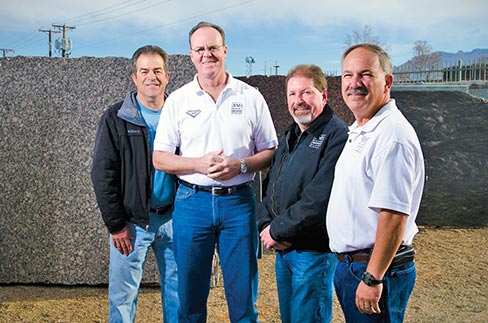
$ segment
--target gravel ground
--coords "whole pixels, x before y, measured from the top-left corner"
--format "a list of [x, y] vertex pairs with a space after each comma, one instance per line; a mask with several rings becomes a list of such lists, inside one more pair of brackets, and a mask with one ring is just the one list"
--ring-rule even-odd
[[[405, 322], [418, 323], [488, 323], [488, 306], [486, 271], [488, 267], [488, 255], [486, 251], [488, 236], [488, 228], [471, 229], [422, 227], [414, 242], [417, 253], [416, 263], [418, 271], [417, 282], [407, 310]], [[0, 289], [0, 323], [100, 323], [107, 321], [107, 287], [78, 287], [15, 285], [2, 285]], [[260, 314], [259, 319], [261, 323], [280, 323], [276, 287], [274, 277], [274, 254], [265, 253], [259, 262], [260, 270], [260, 283], [257, 307]], [[161, 322], [159, 289], [155, 287], [144, 287], [141, 292], [139, 301], [137, 323]], [[208, 323], [228, 322], [227, 309], [221, 283], [212, 289], [208, 305], [209, 312]], [[337, 302], [335, 302], [333, 323], [345, 322]]]

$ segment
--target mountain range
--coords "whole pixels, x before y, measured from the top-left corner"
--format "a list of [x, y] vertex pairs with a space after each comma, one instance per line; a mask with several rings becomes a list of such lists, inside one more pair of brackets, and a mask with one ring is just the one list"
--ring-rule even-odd
[[451, 53], [439, 51], [438, 53], [441, 55], [441, 63], [446, 64], [456, 63], [460, 60], [467, 63], [475, 62], [481, 59], [488, 60], [488, 49], [475, 49], [470, 52], [459, 51], [456, 53]]
[[[439, 54], [441, 58], [440, 63], [441, 66], [449, 66], [457, 64], [461, 59], [463, 65], [475, 63], [483, 59], [488, 62], [488, 49], [475, 49], [469, 52], [458, 51], [457, 53], [452, 53], [440, 51], [434, 52], [434, 54]], [[412, 59], [398, 66], [400, 68], [405, 66], [409, 66], [412, 63]]]

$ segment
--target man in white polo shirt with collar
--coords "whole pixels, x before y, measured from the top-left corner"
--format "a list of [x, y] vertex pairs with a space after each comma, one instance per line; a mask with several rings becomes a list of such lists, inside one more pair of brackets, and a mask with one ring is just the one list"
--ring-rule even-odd
[[376, 45], [360, 44], [347, 49], [343, 56], [342, 69], [342, 96], [356, 120], [350, 127], [349, 136], [343, 151], [336, 164], [335, 175], [326, 218], [331, 250], [335, 252], [339, 260], [334, 277], [335, 289], [347, 322], [351, 323], [372, 322], [402, 322], [409, 297], [413, 289], [417, 271], [413, 259], [414, 251], [411, 246], [414, 236], [418, 231], [415, 221], [419, 207], [424, 183], [424, 162], [420, 144], [414, 129], [396, 106], [395, 100], [389, 97], [393, 80], [391, 59], [385, 51]]
[[268, 107], [262, 95], [254, 88], [234, 78], [223, 68], [227, 52], [224, 31], [218, 26], [202, 21], [189, 32], [190, 56], [197, 70], [194, 80], [171, 94], [168, 98], [160, 120], [154, 145], [155, 152], [153, 160], [156, 168], [178, 175], [180, 184], [176, 196], [173, 217], [174, 245], [178, 270], [180, 303], [179, 323], [196, 322], [206, 322], [207, 311], [206, 307], [210, 286], [211, 266], [215, 245], [219, 253], [229, 314], [230, 322], [257, 322], [257, 312], [254, 306], [257, 293], [257, 234], [255, 194], [251, 185], [255, 172], [268, 167], [278, 142]]

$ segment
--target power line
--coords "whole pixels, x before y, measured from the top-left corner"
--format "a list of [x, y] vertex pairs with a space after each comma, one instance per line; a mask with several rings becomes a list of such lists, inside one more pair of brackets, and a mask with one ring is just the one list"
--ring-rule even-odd
[[[184, 18], [168, 23], [149, 28], [143, 29], [129, 35], [112, 39], [110, 40], [115, 40], [127, 38], [134, 35], [176, 24], [196, 18], [213, 14], [223, 11], [241, 6], [255, 1], [257, 0], [247, 0], [212, 10], [199, 14]], [[106, 14], [113, 13], [129, 7], [132, 7], [148, 0], [140, 0], [130, 4], [126, 4], [133, 1], [127, 0], [119, 4], [96, 10], [92, 12], [68, 19], [63, 23], [70, 22], [73, 26], [73, 22], [86, 20]], [[171, 0], [164, 0], [142, 8], [133, 10], [129, 12], [121, 13], [117, 15], [96, 20], [83, 22], [76, 25], [77, 26], [86, 25], [117, 18], [145, 10], [170, 2]], [[28, 43], [38, 35], [36, 31], [25, 38], [24, 37], [13, 43], [15, 44], [19, 43], [24, 44]], [[53, 27], [62, 25], [62, 23], [52, 23]], [[107, 41], [101, 41], [91, 44], [98, 44]], [[63, 49], [63, 55], [67, 54]], [[77, 27], [67, 27], [73, 29]], [[41, 32], [41, 29], [37, 30]]]
[[60, 33], [60, 31], [56, 31], [49, 29], [50, 30], [39, 29], [39, 32], [43, 32], [48, 33], [49, 37], [48, 36], [49, 42], [49, 57], [52, 57], [53, 48], [52, 41], [52, 34], [55, 33]]
[[[117, 7], [120, 6], [125, 3], [130, 2], [132, 1], [130, 0], [125, 0], [127, 1], [118, 4], [101, 9], [91, 12], [75, 17], [71, 18], [65, 20], [65, 22], [69, 22], [72, 23], [78, 20], [84, 19], [100, 15], [101, 13], [105, 11], [109, 11], [109, 10]], [[146, 1], [148, 0], [142, 0], [138, 2], [136, 2], [137, 5], [137, 3]]]
[[66, 51], [72, 49], [71, 41], [68, 41], [66, 37], [66, 33], [67, 29], [73, 30], [77, 27], [67, 26], [66, 25], [66, 24], [61, 25], [57, 25], [53, 24], [53, 27], [63, 31], [63, 36], [61, 44], [62, 56], [64, 59], [66, 56]]
[[29, 42], [33, 39], [38, 37], [38, 36], [37, 32], [33, 32], [31, 33], [30, 33], [23, 38], [21, 38], [15, 41], [8, 46], [13, 47], [22, 47], [23, 44]]
[[[149, 0], [141, 0], [119, 8], [115, 8], [125, 3], [126, 3], [131, 1], [126, 1], [120, 4], [112, 6], [105, 8], [73, 18], [65, 20], [65, 22], [69, 22], [73, 24], [77, 21], [81, 21], [89, 19], [100, 16], [105, 14], [109, 14], [126, 8], [131, 7], [143, 2], [147, 1]], [[163, 4], [168, 2], [172, 0], [167, 0], [160, 3], [157, 3], [151, 6], [144, 8], [127, 12], [119, 15], [102, 19], [75, 24], [78, 25], [76, 26], [89, 24], [98, 22], [130, 14], [156, 6], [162, 4]]]
[[172, 0], [168, 0], [148, 6], [137, 10], [135, 10], [128, 12], [119, 14], [114, 16], [108, 17], [101, 19], [93, 21], [82, 23], [77, 24], [77, 26], [92, 24], [108, 20], [112, 19], [117, 18], [128, 15], [151, 8], [170, 2]]
[[[244, 5], [255, 1], [257, 0], [248, 0], [236, 4], [230, 5], [216, 9], [212, 10], [199, 14], [184, 18], [168, 23], [149, 28], [144, 29], [122, 37], [113, 38], [108, 41], [113, 41], [130, 37], [138, 34], [147, 32], [151, 30], [163, 28], [168, 26], [177, 24], [200, 17], [209, 15], [230, 9]], [[97, 42], [91, 44], [94, 45], [107, 42], [107, 40]]]
[[[121, 3], [84, 14], [67, 20], [65, 22], [70, 22], [84, 20], [98, 16], [104, 13], [109, 13], [117, 11], [133, 6], [137, 5], [148, 0], [141, 0], [134, 2], [127, 0]], [[15, 41], [8, 46], [14, 48], [24, 47], [33, 44], [34, 39], [40, 35], [37, 32], [41, 30], [37, 30]], [[170, 1], [172, 0], [165, 0], [165, 1], [158, 3], [152, 5], [145, 8], [134, 10], [130, 12], [111, 17], [90, 22], [90, 21], [83, 23], [84, 25], [98, 22], [119, 17], [133, 13], [153, 7]], [[53, 25], [61, 25], [64, 23], [53, 23]], [[49, 28], [40, 28], [44, 30]], [[132, 2], [128, 5], [125, 5], [130, 2]], [[41, 40], [39, 37], [39, 41]]]

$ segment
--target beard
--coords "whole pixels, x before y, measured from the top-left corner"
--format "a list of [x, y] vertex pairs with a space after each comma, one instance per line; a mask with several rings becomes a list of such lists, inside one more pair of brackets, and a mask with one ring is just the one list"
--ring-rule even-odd
[[[301, 105], [293, 107], [293, 118], [296, 123], [299, 124], [307, 125], [311, 123], [312, 119], [312, 114], [311, 107], [308, 105]], [[301, 112], [297, 115], [296, 111], [300, 111]], [[304, 108], [308, 109], [306, 110], [298, 110]]]

